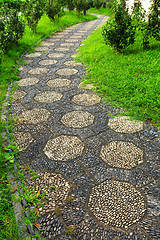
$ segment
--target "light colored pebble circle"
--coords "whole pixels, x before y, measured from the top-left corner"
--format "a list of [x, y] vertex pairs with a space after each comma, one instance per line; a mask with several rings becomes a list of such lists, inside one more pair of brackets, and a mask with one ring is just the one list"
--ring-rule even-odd
[[118, 117], [111, 118], [109, 119], [108, 126], [117, 132], [128, 133], [132, 133], [143, 130], [143, 123], [142, 121], [130, 120], [129, 117], [125, 116], [116, 116]]
[[61, 100], [61, 99], [63, 96], [62, 94], [57, 92], [51, 91], [46, 91], [41, 93], [40, 93], [35, 96], [34, 99], [35, 101], [43, 103], [50, 103]]
[[70, 66], [74, 66], [72, 67], [77, 66], [81, 66], [83, 64], [72, 61], [67, 61], [63, 63], [65, 64], [63, 65]]
[[100, 97], [95, 94], [90, 94], [85, 93], [76, 95], [72, 98], [72, 102], [74, 102], [76, 104], [80, 105], [89, 106], [94, 105], [100, 103], [101, 99]]
[[17, 90], [12, 94], [13, 100], [17, 100], [22, 98], [26, 96], [28, 94], [24, 91], [20, 90]]
[[52, 53], [48, 54], [48, 57], [51, 58], [61, 58], [65, 56], [65, 54], [61, 53]]
[[70, 189], [70, 184], [59, 174], [44, 172], [42, 172], [36, 171], [36, 175], [38, 175], [38, 178], [34, 178], [34, 180], [32, 176], [27, 176], [26, 183], [27, 186], [32, 192], [33, 188], [37, 190], [36, 191], [41, 193], [42, 195], [44, 194], [43, 200], [42, 198], [41, 200], [42, 206], [40, 205], [37, 206], [40, 215], [45, 213], [48, 211], [53, 211], [57, 206], [62, 206], [65, 202], [68, 196]]
[[88, 90], [94, 89], [97, 88], [93, 85], [91, 84], [84, 84], [82, 81], [79, 85], [80, 88]]
[[46, 73], [50, 70], [47, 68], [34, 68], [30, 70], [27, 72], [30, 74], [32, 74], [34, 75], [39, 74], [37, 75]]
[[65, 46], [63, 49], [63, 47], [62, 47], [55, 48], [55, 51], [66, 52], [64, 51], [69, 51], [70, 49], [69, 48], [65, 48]]
[[56, 44], [53, 42], [43, 42], [42, 46], [50, 46], [48, 47], [53, 46]]
[[32, 58], [41, 56], [41, 53], [40, 52], [36, 52], [34, 53], [28, 54], [24, 57]]
[[93, 124], [94, 120], [94, 116], [90, 113], [86, 111], [72, 111], [67, 113], [62, 117], [61, 121], [65, 126], [75, 128], [82, 128]]
[[49, 80], [46, 84], [47, 85], [50, 87], [55, 88], [67, 87], [68, 86], [71, 84], [71, 80], [67, 79], [56, 78], [56, 79]]
[[127, 229], [134, 224], [142, 219], [146, 211], [146, 206], [144, 197], [142, 195], [135, 187], [128, 183], [111, 180], [108, 180], [92, 188], [89, 198], [88, 202], [88, 206], [91, 211], [96, 218], [101, 222], [112, 227], [120, 228], [123, 229]]
[[75, 45], [72, 43], [63, 43], [59, 45], [61, 46], [65, 47], [63, 46], [70, 47]]
[[128, 169], [131, 169], [142, 163], [143, 163], [143, 151], [133, 144], [134, 143], [129, 142], [117, 141], [113, 141], [106, 145], [101, 147], [100, 157], [109, 165], [113, 167]]
[[50, 140], [47, 143], [44, 149], [44, 153], [46, 154], [49, 159], [57, 161], [65, 161], [70, 160], [82, 155], [82, 153], [84, 148], [84, 144], [79, 138], [75, 136], [70, 136], [62, 135], [58, 137]]
[[47, 65], [45, 66], [49, 65], [52, 65], [57, 63], [57, 60], [53, 60], [49, 59], [50, 60], [42, 60], [38, 63], [41, 65]]
[[23, 79], [22, 79], [17, 82], [19, 86], [25, 86], [23, 87], [28, 86], [29, 86], [37, 84], [40, 80], [37, 78], [25, 78]]
[[82, 36], [73, 36], [75, 35], [69, 37], [75, 39], [73, 38], [78, 39], [82, 38]]
[[19, 117], [20, 122], [23, 122], [27, 124], [36, 124], [40, 123], [45, 122], [49, 119], [51, 114], [50, 113], [48, 110], [41, 108], [33, 108], [35, 109], [27, 110], [25, 111], [20, 114]]
[[78, 42], [80, 40], [78, 39], [73, 39], [70, 38], [65, 40], [67, 42]]
[[26, 59], [25, 58], [25, 62], [28, 64], [32, 63], [33, 61], [34, 60]]
[[77, 71], [79, 70], [67, 68], [63, 68], [63, 69], [56, 70], [58, 71], [56, 73], [63, 76], [63, 75], [66, 76], [74, 75], [79, 72]]
[[25, 150], [34, 140], [30, 133], [28, 132], [15, 132], [14, 135], [14, 140], [20, 149]]
[[34, 49], [37, 51], [41, 51], [39, 52], [43, 51], [41, 52], [46, 51], [50, 49], [47, 47], [43, 47], [39, 46]]

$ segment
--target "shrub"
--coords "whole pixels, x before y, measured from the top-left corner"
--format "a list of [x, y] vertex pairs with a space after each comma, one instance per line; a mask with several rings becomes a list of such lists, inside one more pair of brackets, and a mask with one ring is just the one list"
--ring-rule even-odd
[[12, 8], [18, 10], [16, 11], [20, 11], [22, 1], [21, 3], [21, 0], [3, 0], [0, 2], [0, 6], [4, 5], [5, 4], [8, 8]]
[[46, 13], [50, 19], [50, 20], [55, 21], [57, 20], [58, 21], [60, 17], [64, 15], [63, 7], [64, 3], [63, 1], [53, 0], [55, 1], [51, 0], [48, 0], [46, 4], [45, 11], [46, 9]]
[[32, 30], [34, 32], [36, 32], [36, 30], [38, 23], [41, 18], [43, 14], [43, 8], [44, 6], [42, 1], [40, 0], [26, 0], [26, 1], [22, 3], [22, 11], [24, 14], [29, 26]]
[[102, 34], [104, 38], [105, 43], [108, 44], [109, 44], [114, 47], [117, 51], [121, 51], [125, 48], [131, 44], [133, 44], [135, 39], [135, 27], [133, 26], [131, 17], [129, 13], [128, 14], [128, 9], [124, 8], [123, 3], [119, 4], [115, 7], [115, 17], [108, 20], [105, 26], [104, 26]]
[[80, 16], [82, 11], [86, 10], [87, 8], [88, 10], [88, 1], [86, 0], [74, 0], [75, 7], [78, 13], [79, 18]]
[[69, 11], [74, 10], [75, 4], [74, 6], [74, 1], [72, 0], [66, 0], [66, 5]]
[[25, 26], [25, 25], [21, 17], [17, 11], [18, 10], [13, 9], [9, 9], [7, 5], [3, 5], [0, 10], [0, 17], [1, 15], [0, 22], [0, 49], [5, 52], [15, 43], [19, 43], [18, 42], [22, 37], [24, 32]]

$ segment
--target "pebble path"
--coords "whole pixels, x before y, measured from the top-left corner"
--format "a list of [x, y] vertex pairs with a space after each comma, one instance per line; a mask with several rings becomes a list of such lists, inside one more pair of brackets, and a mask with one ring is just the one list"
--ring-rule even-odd
[[[18, 82], [19, 88], [13, 93], [12, 113], [19, 118], [15, 130], [15, 140], [22, 149], [18, 161], [22, 166], [29, 165], [37, 174], [38, 178], [31, 178], [29, 174], [25, 181], [29, 188], [34, 187], [37, 194], [46, 194], [41, 205], [35, 206], [39, 214], [37, 222], [41, 227], [44, 239], [74, 240], [127, 239], [160, 239], [160, 196], [159, 192], [160, 184], [160, 141], [157, 128], [149, 123], [134, 121], [124, 116], [116, 116], [123, 110], [114, 108], [106, 104], [90, 89], [93, 85], [87, 85], [82, 89], [81, 84], [81, 79], [85, 73], [82, 65], [74, 61], [76, 50], [93, 30], [104, 24], [106, 20], [104, 16], [99, 15], [99, 19], [94, 21], [75, 25], [67, 28], [62, 32], [58, 33], [43, 41], [41, 46], [37, 47], [35, 53], [28, 54], [23, 58], [29, 63], [22, 67], [20, 74], [21, 78]], [[110, 114], [115, 117], [110, 118]]]

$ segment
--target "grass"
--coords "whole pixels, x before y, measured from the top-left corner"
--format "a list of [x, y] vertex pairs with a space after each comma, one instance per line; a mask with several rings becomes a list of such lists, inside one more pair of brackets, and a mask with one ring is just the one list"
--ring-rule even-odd
[[125, 50], [123, 54], [115, 52], [110, 46], [104, 44], [102, 34], [102, 28], [94, 32], [89, 38], [84, 41], [84, 45], [81, 46], [79, 50], [79, 55], [77, 60], [85, 64], [87, 73], [84, 80], [86, 83], [90, 83], [96, 86], [97, 91], [102, 95], [105, 101], [122, 108], [126, 110], [128, 114], [138, 119], [145, 120], [151, 120], [160, 126], [160, 54], [159, 56], [160, 48], [160, 43], [151, 38], [151, 48], [148, 50], [143, 50], [142, 43], [142, 34], [138, 31], [136, 37], [136, 42]]
[[[72, 25], [80, 22], [89, 21], [97, 18], [91, 15], [83, 16], [79, 19], [77, 15], [73, 10], [72, 12], [68, 12], [62, 17], [58, 23], [54, 23], [50, 21], [46, 15], [43, 16], [40, 21], [37, 28], [37, 32], [35, 35], [27, 26], [25, 29], [25, 33], [22, 39], [18, 45], [12, 47], [10, 51], [2, 57], [2, 62], [0, 65], [0, 77], [1, 81], [0, 86], [0, 111], [1, 113], [3, 103], [5, 99], [7, 89], [10, 84], [12, 78], [13, 82], [14, 81], [19, 79], [18, 72], [19, 64], [24, 63], [20, 58], [24, 51], [30, 51], [34, 50], [33, 45], [39, 44], [42, 38], [48, 37], [52, 34], [57, 31], [63, 30], [67, 26]], [[0, 140], [0, 167], [1, 165], [0, 172], [0, 239], [7, 240], [11, 239], [14, 240], [18, 240], [19, 238], [17, 232], [17, 228], [16, 224], [12, 205], [12, 201], [10, 193], [10, 188], [9, 183], [7, 179], [7, 173], [12, 169], [12, 165], [5, 159], [3, 145], [2, 136], [1, 134]], [[1, 122], [0, 129], [1, 133], [4, 131], [5, 126]]]
[[95, 8], [91, 8], [87, 11], [90, 13], [100, 14], [108, 16], [112, 16], [112, 9], [104, 8], [100, 7], [102, 8], [97, 9]]

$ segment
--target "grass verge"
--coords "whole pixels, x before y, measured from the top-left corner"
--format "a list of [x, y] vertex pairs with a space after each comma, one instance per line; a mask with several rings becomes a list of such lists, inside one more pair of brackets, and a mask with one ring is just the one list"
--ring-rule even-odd
[[112, 9], [104, 8], [100, 7], [102, 8], [97, 9], [95, 8], [91, 8], [87, 11], [90, 13], [100, 14], [108, 16], [112, 16]]
[[84, 41], [84, 45], [80, 46], [79, 53], [77, 60], [85, 64], [87, 73], [84, 80], [86, 83], [90, 83], [96, 86], [96, 91], [102, 95], [105, 101], [117, 106], [122, 107], [127, 111], [128, 115], [133, 116], [138, 119], [145, 120], [150, 120], [160, 126], [160, 54], [159, 56], [160, 48], [160, 43], [153, 39], [151, 42], [151, 48], [148, 50], [143, 50], [142, 43], [143, 38], [141, 33], [137, 32], [135, 43], [126, 49], [123, 54], [115, 52], [110, 46], [103, 43], [102, 28], [100, 28], [92, 34], [89, 38]]
[[[1, 81], [0, 86], [0, 111], [1, 113], [3, 103], [6, 95], [7, 88], [10, 84], [11, 79], [14, 81], [19, 79], [18, 72], [19, 72], [17, 63], [22, 63], [22, 60], [20, 60], [20, 56], [22, 55], [24, 51], [33, 51], [33, 45], [35, 44], [43, 38], [48, 37], [55, 32], [63, 29], [67, 26], [72, 25], [76, 23], [93, 20], [97, 18], [91, 15], [83, 16], [79, 19], [77, 15], [73, 10], [72, 12], [68, 12], [62, 17], [58, 23], [54, 23], [50, 21], [46, 15], [43, 16], [40, 21], [37, 28], [37, 32], [35, 35], [27, 26], [25, 29], [25, 33], [22, 39], [18, 45], [12, 47], [12, 48], [8, 53], [3, 56], [2, 62], [0, 65], [0, 77]], [[1, 133], [0, 142], [0, 167], [1, 165], [0, 172], [0, 239], [7, 240], [11, 239], [14, 240], [18, 240], [19, 238], [17, 232], [17, 228], [16, 224], [12, 205], [12, 201], [10, 193], [10, 188], [9, 183], [7, 180], [7, 174], [12, 167], [12, 165], [6, 160], [2, 142], [2, 133], [5, 127], [1, 121], [0, 129]]]

